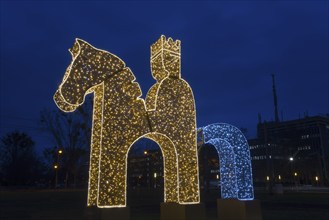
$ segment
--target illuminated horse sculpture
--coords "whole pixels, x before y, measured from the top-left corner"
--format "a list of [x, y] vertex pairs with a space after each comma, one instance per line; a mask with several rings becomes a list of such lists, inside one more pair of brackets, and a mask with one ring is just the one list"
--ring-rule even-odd
[[146, 103], [141, 98], [141, 89], [132, 72], [120, 58], [106, 51], [97, 49], [83, 40], [77, 39], [70, 51], [73, 59], [66, 71], [62, 82], [54, 96], [54, 100], [60, 109], [67, 112], [71, 112], [84, 103], [85, 96], [90, 93], [94, 93], [92, 137], [91, 141], [88, 196], [88, 206], [109, 207], [126, 207], [127, 154], [132, 144], [140, 138], [145, 137], [153, 140], [158, 143], [162, 151], [164, 160], [164, 202], [174, 202], [182, 204], [199, 203], [199, 188], [196, 139], [195, 105], [192, 91], [188, 84], [180, 77], [180, 41], [173, 41], [162, 36], [159, 40], [151, 46], [151, 63], [152, 75], [157, 81], [147, 94]]
[[215, 147], [216, 151], [217, 151], [220, 163], [220, 167], [221, 197], [225, 199], [234, 198], [241, 200], [253, 200], [254, 196], [252, 177], [252, 171], [250, 153], [248, 142], [242, 132], [234, 126], [224, 123], [214, 123], [216, 124], [211, 124], [198, 129], [198, 139], [202, 138], [200, 145], [206, 144], [210, 144]]

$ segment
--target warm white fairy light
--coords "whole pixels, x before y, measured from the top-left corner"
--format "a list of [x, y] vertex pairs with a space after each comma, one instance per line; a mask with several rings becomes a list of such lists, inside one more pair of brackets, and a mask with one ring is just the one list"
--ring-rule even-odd
[[171, 38], [167, 39], [162, 35], [160, 39], [151, 46], [151, 64], [152, 76], [157, 82], [152, 86], [147, 95], [146, 102], [147, 107], [152, 130], [165, 135], [171, 139], [175, 146], [178, 158], [179, 199], [179, 203], [186, 204], [199, 203], [199, 190], [198, 167], [196, 133], [196, 114], [194, 98], [192, 90], [188, 83], [181, 78], [181, 59], [180, 55], [181, 49], [181, 44], [179, 40], [173, 41]]
[[174, 202], [178, 203], [179, 202], [178, 197], [178, 191], [179, 193], [178, 184], [178, 177], [177, 173], [178, 169], [177, 164], [177, 154], [174, 143], [166, 136], [162, 134], [154, 132], [144, 135], [145, 138], [148, 138], [158, 143], [162, 152], [163, 157], [164, 171], [164, 194], [165, 202]]
[[[101, 208], [126, 207], [126, 195], [127, 155], [132, 144], [142, 136], [153, 140], [159, 144], [163, 154], [164, 164], [165, 202], [175, 202], [185, 204], [199, 202], [199, 189], [196, 138], [195, 106], [193, 94], [190, 87], [180, 76], [180, 41], [173, 42], [171, 38], [167, 40], [162, 36], [151, 48], [151, 56], [152, 74], [157, 81], [148, 94], [147, 101], [153, 105], [145, 105], [144, 100], [140, 98], [141, 90], [132, 72], [120, 58], [106, 51], [97, 49], [83, 40], [77, 39], [71, 51], [73, 59], [64, 76], [63, 81], [54, 95], [55, 102], [60, 109], [66, 112], [74, 111], [78, 106], [83, 104], [85, 97], [88, 93], [94, 93], [93, 117], [90, 159], [88, 197], [88, 206], [97, 206]], [[156, 71], [157, 67], [162, 72]]]
[[216, 147], [219, 154], [221, 170], [222, 194], [222, 198], [237, 198], [240, 200], [251, 200], [254, 198], [254, 194], [252, 178], [252, 172], [250, 152], [247, 140], [239, 129], [231, 125], [224, 123], [215, 123], [201, 128], [205, 143], [209, 143]]

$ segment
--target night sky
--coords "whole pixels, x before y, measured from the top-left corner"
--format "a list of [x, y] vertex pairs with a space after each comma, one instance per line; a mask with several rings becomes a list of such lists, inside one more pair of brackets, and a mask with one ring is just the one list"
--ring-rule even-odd
[[41, 1], [35, 2], [1, 1], [1, 57], [0, 136], [14, 130], [26, 131], [37, 143], [37, 147], [41, 148], [52, 144], [38, 129], [38, 121], [41, 109], [56, 109], [52, 96], [61, 82], [65, 71], [72, 58], [68, 51], [77, 37], [85, 40], [94, 46], [117, 55], [131, 68], [143, 90], [143, 97], [154, 82], [150, 72], [150, 46], [163, 34], [174, 39], [180, 39], [182, 43], [182, 76], [192, 87], [196, 102], [198, 127], [217, 122], [225, 122], [240, 128], [244, 127], [248, 129], [248, 138], [255, 137], [259, 112], [264, 120], [270, 121], [274, 119], [272, 84], [271, 74], [275, 74], [280, 118], [285, 120], [296, 119], [307, 113], [310, 116], [329, 113], [328, 40], [328, 1], [308, 1], [270, 1], [168, 2], [137, 2], [73, 1], [68, 3], [63, 1]]

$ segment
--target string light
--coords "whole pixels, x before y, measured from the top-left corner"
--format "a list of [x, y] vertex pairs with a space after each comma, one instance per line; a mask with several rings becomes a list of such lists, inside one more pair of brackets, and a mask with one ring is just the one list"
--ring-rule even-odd
[[235, 160], [234, 153], [232, 147], [228, 142], [223, 139], [216, 138], [212, 138], [214, 139], [211, 139], [207, 142], [215, 147], [219, 156], [220, 162], [220, 168], [221, 180], [220, 178], [221, 186], [221, 198], [236, 198], [237, 190], [237, 178], [235, 166]]
[[127, 162], [128, 152], [133, 143], [143, 137], [151, 139], [158, 143], [162, 151], [164, 160], [164, 195], [165, 202], [174, 202], [184, 204], [199, 203], [199, 189], [196, 132], [195, 104], [192, 90], [186, 81], [180, 78], [180, 41], [173, 41], [170, 37], [167, 41], [164, 35], [151, 47], [151, 63], [152, 75], [157, 81], [147, 94], [146, 103], [139, 97], [142, 95], [140, 87], [131, 71], [120, 58], [106, 51], [98, 49], [78, 38], [70, 51], [73, 59], [66, 71], [62, 82], [54, 96], [55, 103], [63, 112], [71, 112], [84, 103], [85, 96], [90, 93], [94, 93], [93, 116], [88, 189], [88, 206], [97, 206], [101, 208], [126, 207], [126, 194]]
[[198, 130], [202, 131], [204, 143], [211, 143], [216, 149], [220, 158], [221, 190], [222, 198], [236, 198], [240, 200], [253, 200], [254, 196], [250, 152], [247, 140], [239, 129], [231, 125], [224, 123], [217, 123], [208, 125]]
[[180, 55], [181, 49], [179, 40], [174, 41], [170, 38], [166, 39], [166, 37], [162, 35], [158, 41], [151, 46], [151, 64], [152, 76], [157, 82], [152, 86], [147, 95], [146, 100], [146, 104], [151, 125], [153, 130], [169, 137], [174, 144], [177, 151], [178, 161], [179, 197], [179, 204], [188, 204], [199, 203], [199, 191], [198, 166], [196, 135], [196, 114], [194, 98], [192, 90], [188, 83], [181, 78], [181, 59]]
[[166, 136], [162, 134], [156, 132], [152, 132], [145, 135], [142, 137], [148, 138], [158, 143], [162, 152], [163, 157], [164, 171], [164, 194], [165, 202], [174, 202], [179, 203], [178, 196], [179, 191], [177, 170], [178, 172], [177, 154], [174, 143]]

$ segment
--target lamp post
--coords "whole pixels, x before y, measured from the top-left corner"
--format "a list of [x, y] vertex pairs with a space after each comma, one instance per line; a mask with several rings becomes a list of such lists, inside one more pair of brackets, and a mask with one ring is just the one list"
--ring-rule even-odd
[[299, 181], [298, 180], [299, 176], [298, 178], [298, 173], [296, 172], [294, 172], [294, 183], [297, 190], [298, 190], [298, 183]]
[[53, 167], [55, 171], [55, 189], [57, 187], [58, 179], [58, 164], [55, 164]]
[[220, 188], [221, 184], [220, 186], [220, 179], [218, 178], [220, 178], [219, 174], [216, 174], [216, 187], [219, 188]]
[[53, 168], [55, 169], [55, 188], [57, 188], [58, 182], [58, 175], [59, 163], [59, 159], [60, 155], [64, 154], [63, 153], [63, 151], [64, 150], [60, 149], [56, 151], [57, 155], [57, 159], [56, 163]]
[[156, 188], [156, 183], [157, 177], [157, 173], [154, 173], [154, 188]]
[[[292, 157], [289, 158], [290, 164], [290, 169], [291, 167], [290, 173], [292, 176], [293, 172], [293, 164], [294, 158]], [[291, 181], [292, 186], [294, 181], [292, 180], [294, 179], [293, 175], [291, 179], [290, 177]]]
[[145, 168], [146, 172], [146, 182], [148, 189], [151, 189], [152, 183], [152, 175], [150, 165], [150, 158], [152, 157], [152, 153], [148, 153], [150, 152], [148, 150], [144, 150], [145, 162], [146, 170]]

